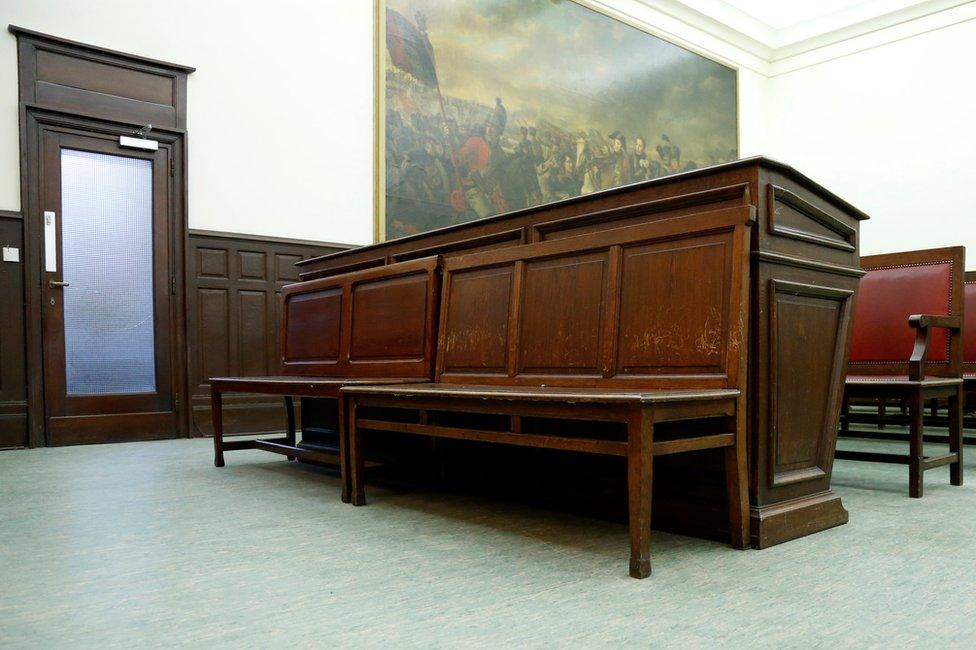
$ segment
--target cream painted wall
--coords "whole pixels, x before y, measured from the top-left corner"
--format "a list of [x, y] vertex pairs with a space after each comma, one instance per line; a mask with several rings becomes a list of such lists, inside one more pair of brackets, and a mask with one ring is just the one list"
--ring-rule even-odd
[[[125, 0], [0, 0], [0, 21], [83, 42], [196, 67], [188, 82], [189, 221], [192, 228], [367, 244], [372, 238], [373, 113], [372, 0], [283, 0], [271, 3], [257, 0], [171, 0], [165, 4]], [[0, 36], [0, 209], [19, 209], [17, 98], [15, 38], [5, 30]], [[628, 21], [652, 25], [666, 36], [735, 64], [741, 52], [728, 44], [677, 21], [636, 0], [591, 1], [608, 12]], [[760, 153], [765, 77], [744, 66], [740, 72], [740, 149], [744, 155]], [[276, 128], [250, 140], [238, 136], [254, 127]], [[231, 111], [231, 103], [247, 104], [247, 111]]]
[[[172, 0], [164, 4], [118, 0], [0, 0], [0, 21], [124, 51], [196, 66], [189, 83], [190, 226], [198, 228], [365, 244], [372, 238], [372, 0]], [[588, 0], [621, 19], [654, 26], [651, 30], [739, 66], [740, 154], [765, 154], [781, 159], [829, 187], [875, 217], [863, 227], [862, 250], [866, 253], [965, 243], [972, 252], [969, 266], [976, 269], [976, 231], [969, 219], [976, 206], [976, 155], [976, 87], [969, 83], [976, 54], [976, 19], [941, 28], [770, 77], [769, 66], [745, 51], [652, 8], [650, 0]], [[19, 207], [15, 38], [5, 32], [0, 37], [0, 210]], [[246, 128], [285, 126], [248, 140], [238, 137]], [[248, 103], [250, 110], [235, 113], [227, 107], [234, 102]]]
[[767, 154], [791, 164], [873, 216], [862, 229], [861, 252], [865, 254], [964, 244], [969, 251], [967, 268], [976, 268], [976, 85], [972, 82], [976, 60], [976, 20], [971, 20], [771, 78], [766, 89], [767, 132], [763, 145]]
[[739, 156], [744, 157], [765, 154], [764, 142], [768, 130], [767, 125], [767, 102], [768, 78], [748, 68], [742, 67], [739, 71], [738, 85], [739, 123]]
[[[372, 1], [366, 0], [169, 0], [162, 2], [119, 0], [0, 0], [0, 171], [0, 209], [19, 210], [16, 38], [4, 29], [11, 24], [83, 42], [196, 67], [188, 82], [189, 226], [195, 228], [362, 244], [372, 240]], [[245, 112], [232, 109], [237, 102], [250, 106]], [[262, 131], [247, 139], [244, 131]]]

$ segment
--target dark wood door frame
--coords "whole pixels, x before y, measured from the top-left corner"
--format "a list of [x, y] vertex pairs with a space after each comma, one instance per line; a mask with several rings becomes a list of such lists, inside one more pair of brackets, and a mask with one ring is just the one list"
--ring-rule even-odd
[[25, 279], [29, 446], [34, 447], [46, 444], [42, 337], [42, 260], [41, 197], [37, 182], [41, 176], [39, 151], [43, 132], [52, 130], [111, 138], [130, 134], [151, 122], [152, 138], [171, 149], [169, 216], [172, 243], [170, 274], [174, 285], [173, 341], [176, 409], [178, 425], [175, 435], [185, 435], [188, 419], [185, 362], [185, 254], [187, 231], [186, 158], [186, 111], [187, 77], [195, 68], [78, 42], [11, 25], [7, 29], [17, 37], [20, 140], [21, 195], [24, 218], [24, 267]]
[[[40, 191], [41, 169], [41, 139], [46, 131], [112, 138], [129, 134], [141, 126], [137, 123], [97, 119], [74, 113], [31, 104], [22, 104], [21, 159], [22, 203], [24, 210], [24, 243], [26, 322], [28, 417], [29, 441], [31, 448], [46, 445], [43, 363], [42, 321], [43, 317], [42, 293], [43, 205]], [[187, 200], [185, 176], [186, 160], [185, 131], [180, 128], [153, 128], [152, 137], [169, 150], [171, 186], [169, 212], [172, 245], [170, 270], [171, 286], [175, 295], [172, 314], [174, 381], [178, 429], [174, 434], [180, 437], [187, 435], [188, 411], [186, 366], [185, 295], [184, 279], [186, 274]]]

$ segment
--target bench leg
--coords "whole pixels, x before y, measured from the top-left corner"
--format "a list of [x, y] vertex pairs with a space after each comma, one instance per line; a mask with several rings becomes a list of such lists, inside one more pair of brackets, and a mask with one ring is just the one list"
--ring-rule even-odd
[[730, 418], [735, 426], [735, 445], [725, 448], [725, 467], [728, 499], [730, 544], [736, 549], [745, 549], [749, 547], [750, 537], [749, 503], [745, 424], [745, 410], [741, 401], [737, 406], [738, 415], [734, 418]]
[[963, 414], [962, 416], [964, 398], [961, 387], [957, 392], [948, 399], [949, 441], [950, 452], [958, 454], [956, 463], [950, 464], [950, 483], [954, 486], [963, 486], [963, 441], [962, 430]]
[[650, 545], [652, 493], [653, 481], [653, 425], [651, 414], [646, 410], [641, 409], [635, 411], [628, 422], [628, 481], [629, 503], [629, 530], [631, 547], [630, 568], [630, 576], [636, 578], [646, 578], [651, 574]]
[[[292, 446], [296, 446], [296, 425], [293, 396], [287, 395], [284, 398], [284, 402], [287, 418], [287, 429], [286, 438], [289, 445]], [[287, 460], [292, 461], [296, 460], [296, 457], [292, 456], [287, 456]]]
[[909, 455], [909, 490], [911, 498], [921, 498], [923, 494], [923, 470], [922, 466], [923, 456], [924, 401], [920, 392], [911, 396], [908, 406], [910, 426], [909, 439], [910, 446]]
[[349, 452], [350, 488], [351, 492], [350, 501], [355, 506], [365, 505], [364, 464], [361, 436], [357, 426], [357, 407], [355, 398], [349, 400], [347, 415], [347, 441]]
[[222, 414], [222, 393], [218, 390], [212, 390], [211, 398], [212, 412], [212, 422], [214, 433], [213, 439], [214, 443], [214, 463], [216, 467], [223, 467], [225, 464], [223, 453], [223, 437]]
[[349, 441], [350, 436], [349, 431], [349, 419], [347, 413], [349, 399], [340, 393], [337, 406], [338, 410], [338, 425], [340, 470], [341, 492], [341, 502], [346, 503], [351, 503], [350, 484]]

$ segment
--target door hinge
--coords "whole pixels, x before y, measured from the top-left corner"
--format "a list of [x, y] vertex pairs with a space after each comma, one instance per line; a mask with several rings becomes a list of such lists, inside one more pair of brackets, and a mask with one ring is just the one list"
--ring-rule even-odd
[[169, 160], [169, 175], [172, 177], [176, 176], [175, 175], [175, 159], [171, 157]]
[[175, 275], [171, 277], [171, 293], [172, 295], [176, 295], [177, 291], [177, 284]]

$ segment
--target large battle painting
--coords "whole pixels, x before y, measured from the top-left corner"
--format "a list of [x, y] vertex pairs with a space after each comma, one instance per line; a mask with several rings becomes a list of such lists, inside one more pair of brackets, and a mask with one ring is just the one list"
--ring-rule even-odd
[[736, 71], [570, 0], [386, 0], [381, 3], [380, 63], [384, 102], [382, 162], [385, 187], [380, 237], [389, 239], [737, 158]]

